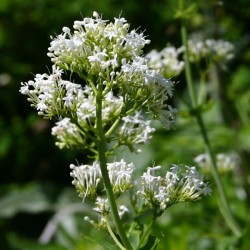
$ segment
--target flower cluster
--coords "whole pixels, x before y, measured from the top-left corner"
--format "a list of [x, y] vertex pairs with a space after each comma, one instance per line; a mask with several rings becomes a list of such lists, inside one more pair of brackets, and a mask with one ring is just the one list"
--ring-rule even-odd
[[[86, 196], [90, 196], [95, 197], [98, 185], [102, 179], [101, 171], [99, 162], [95, 161], [92, 165], [83, 165], [77, 166], [73, 164], [70, 165], [71, 170], [72, 170], [70, 174], [73, 179], [72, 183], [75, 187], [80, 197], [85, 198]], [[112, 185], [114, 193], [121, 193], [132, 187], [133, 187], [132, 180], [132, 176], [134, 169], [133, 163], [127, 163], [122, 159], [118, 162], [108, 163], [107, 166], [109, 174], [110, 181]]]
[[150, 126], [151, 121], [147, 120], [145, 121], [142, 115], [138, 112], [136, 112], [135, 115], [129, 115], [122, 118], [123, 122], [123, 124], [119, 130], [118, 141], [120, 145], [127, 145], [131, 151], [141, 152], [139, 151], [141, 150], [136, 150], [135, 147], [138, 144], [143, 144], [147, 143], [149, 139], [153, 136], [151, 136], [155, 129]]
[[194, 201], [198, 199], [203, 195], [207, 195], [211, 193], [211, 189], [209, 188], [208, 183], [204, 181], [203, 177], [197, 172], [195, 167], [171, 165], [170, 171], [166, 171], [165, 177], [157, 176], [154, 175], [154, 172], [160, 169], [160, 166], [153, 167], [149, 167], [146, 172], [144, 172], [141, 178], [142, 190], [137, 192], [144, 200], [145, 204], [153, 207], [158, 208], [162, 211], [174, 204], [184, 201]]
[[65, 69], [76, 72], [80, 74], [86, 74], [97, 75], [101, 72], [107, 75], [106, 70], [110, 68], [114, 70], [120, 67], [121, 61], [125, 59], [128, 61], [141, 54], [142, 54], [142, 48], [150, 42], [142, 34], [138, 34], [135, 30], [128, 32], [129, 26], [125, 18], [115, 18], [114, 23], [109, 23], [101, 18], [98, 13], [94, 12], [93, 14], [93, 18], [86, 18], [82, 21], [75, 21], [73, 26], [74, 30], [73, 32], [67, 27], [62, 28], [63, 33], [53, 40], [49, 49], [48, 55], [54, 63]]
[[122, 158], [120, 162], [118, 162], [108, 163], [107, 166], [109, 174], [110, 181], [113, 186], [113, 190], [116, 194], [116, 192], [120, 192], [121, 193], [130, 188], [133, 186], [132, 183], [132, 174], [134, 170], [134, 166], [133, 163], [126, 163]]
[[[101, 215], [106, 215], [110, 213], [110, 209], [108, 201], [108, 199], [100, 198], [102, 197], [97, 197], [95, 203], [96, 207], [93, 208], [93, 210], [97, 212]], [[122, 218], [126, 212], [129, 212], [128, 208], [126, 206], [122, 205], [120, 205], [118, 209], [118, 213], [120, 218]]]
[[[218, 172], [222, 174], [234, 171], [236, 169], [240, 162], [239, 156], [233, 153], [228, 154], [222, 153], [220, 153], [216, 155], [216, 163], [218, 171]], [[211, 162], [210, 158], [208, 154], [200, 154], [194, 158], [194, 160], [198, 165], [205, 173], [209, 173], [211, 170]]]
[[[227, 41], [210, 39], [202, 40], [196, 39], [188, 40], [189, 58], [190, 62], [198, 63], [203, 60], [223, 63], [233, 58], [234, 55], [233, 52], [234, 47], [233, 44]], [[174, 46], [167, 46], [159, 52], [157, 50], [153, 50], [146, 55], [146, 58], [150, 67], [159, 71], [163, 76], [167, 78], [171, 78], [179, 75], [183, 71], [185, 62], [181, 58], [185, 49], [183, 45], [179, 48], [175, 48]]]
[[76, 147], [85, 144], [85, 140], [84, 136], [81, 132], [79, 128], [73, 123], [71, 123], [69, 118], [65, 118], [61, 120], [55, 123], [57, 124], [52, 128], [52, 135], [56, 136], [57, 140], [56, 145], [61, 149], [67, 147], [65, 148], [76, 146]]
[[160, 71], [163, 76], [169, 79], [170, 78], [177, 76], [181, 73], [184, 68], [184, 61], [179, 60], [179, 57], [182, 51], [179, 49], [177, 49], [173, 46], [168, 46], [159, 52], [157, 50], [153, 50], [145, 56], [148, 60], [149, 66]]
[[[94, 211], [98, 213], [100, 217], [98, 222], [97, 223], [93, 220], [90, 219], [89, 216], [85, 216], [84, 219], [84, 220], [88, 222], [95, 227], [99, 229], [102, 228], [107, 228], [107, 223], [108, 223], [107, 219], [109, 219], [108, 216], [110, 213], [110, 208], [109, 204], [108, 199], [99, 197], [97, 197], [95, 202], [95, 206], [93, 209]], [[120, 205], [118, 208], [118, 214], [121, 219], [127, 213], [129, 213], [129, 209], [124, 205]]]
[[234, 47], [233, 44], [227, 41], [210, 39], [206, 39], [205, 41], [197, 40], [189, 40], [188, 42], [189, 56], [190, 61], [195, 62], [199, 62], [202, 60], [209, 60], [215, 62], [219, 62], [223, 63], [233, 58], [233, 51]]
[[73, 179], [72, 183], [75, 187], [80, 196], [84, 199], [89, 195], [91, 196], [95, 196], [96, 194], [98, 184], [102, 178], [101, 173], [99, 162], [94, 162], [93, 165], [83, 165], [77, 166], [73, 164], [70, 165], [71, 172], [70, 175]]
[[28, 96], [28, 101], [31, 102], [33, 107], [37, 109], [39, 115], [50, 118], [61, 113], [63, 109], [63, 100], [65, 93], [65, 86], [69, 84], [72, 88], [72, 84], [61, 79], [62, 72], [55, 64], [52, 68], [52, 72], [51, 75], [45, 74], [36, 74], [34, 81], [29, 81], [25, 83], [21, 83], [20, 93]]
[[[74, 146], [89, 147], [91, 139], [93, 148], [96, 149], [95, 141], [97, 128], [96, 119], [96, 106], [97, 90], [101, 84], [103, 89], [102, 98], [102, 121], [105, 133], [109, 131], [109, 135], [120, 144], [127, 146], [130, 150], [135, 151], [134, 145], [147, 142], [153, 130], [150, 126], [150, 121], [145, 121], [145, 117], [137, 114], [144, 112], [148, 113], [148, 117], [160, 120], [167, 129], [171, 128], [174, 122], [176, 110], [171, 107], [168, 103], [173, 94], [173, 83], [160, 75], [158, 71], [150, 68], [147, 64], [147, 60], [141, 56], [143, 47], [150, 42], [142, 33], [138, 33], [134, 30], [129, 31], [129, 25], [124, 18], [115, 18], [114, 23], [103, 20], [95, 11], [92, 18], [85, 18], [81, 21], [75, 21], [72, 32], [68, 27], [63, 27], [63, 33], [52, 40], [48, 55], [54, 63], [51, 74], [36, 74], [34, 81], [29, 81], [21, 84], [20, 92], [28, 96], [28, 100], [41, 116], [51, 119], [56, 117], [59, 121], [52, 130], [52, 134], [57, 138], [57, 145], [61, 148]], [[63, 79], [63, 75], [67, 70], [80, 76], [79, 83]], [[115, 122], [118, 126], [112, 126]]]

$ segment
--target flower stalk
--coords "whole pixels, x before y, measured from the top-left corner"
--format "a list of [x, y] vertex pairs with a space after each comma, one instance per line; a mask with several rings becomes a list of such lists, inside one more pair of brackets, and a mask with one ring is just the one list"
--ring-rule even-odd
[[107, 198], [108, 198], [111, 212], [117, 231], [122, 241], [122, 242], [127, 250], [132, 250], [131, 244], [130, 243], [123, 228], [118, 212], [118, 211], [115, 199], [107, 168], [107, 161], [105, 153], [106, 152], [105, 147], [105, 138], [103, 129], [102, 116], [102, 101], [104, 97], [103, 96], [103, 85], [100, 83], [98, 86], [96, 98], [96, 116], [97, 132], [98, 140], [97, 145], [98, 149], [98, 153], [100, 164], [101, 171], [104, 185], [106, 190]]
[[[197, 101], [195, 89], [192, 77], [190, 63], [189, 58], [188, 37], [185, 17], [183, 17], [181, 21], [181, 33], [182, 41], [184, 48], [185, 72], [188, 88], [189, 94], [191, 101], [191, 109], [195, 111], [193, 114], [195, 117], [205, 144], [208, 153], [211, 160], [212, 170], [212, 174], [217, 187], [219, 198], [219, 207], [222, 214], [228, 226], [232, 231], [236, 237], [240, 237], [242, 234], [240, 228], [238, 224], [234, 218], [231, 211], [226, 197], [225, 192], [218, 173], [217, 166], [214, 154], [212, 150], [211, 144], [204, 123], [203, 118], [200, 112], [197, 108]], [[185, 0], [179, 0], [180, 13], [185, 10]]]

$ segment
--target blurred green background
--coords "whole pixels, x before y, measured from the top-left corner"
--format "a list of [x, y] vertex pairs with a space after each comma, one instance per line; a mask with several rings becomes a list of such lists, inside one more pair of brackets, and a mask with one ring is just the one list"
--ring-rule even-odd
[[[96, 11], [105, 19], [112, 20], [120, 15], [126, 18], [133, 28], [137, 28], [150, 38], [151, 43], [145, 50], [145, 54], [154, 48], [160, 50], [169, 43], [177, 47], [181, 46], [179, 21], [173, 19], [177, 6], [177, 0], [125, 0], [0, 0], [0, 172], [0, 249], [6, 250], [11, 249], [25, 250], [32, 249], [103, 249], [98, 243], [102, 242], [106, 249], [114, 249], [109, 241], [103, 241], [107, 236], [99, 231], [98, 235], [82, 218], [92, 213], [87, 202], [83, 205], [71, 185], [69, 170], [69, 163], [86, 161], [86, 152], [77, 152], [69, 150], [60, 151], [54, 144], [55, 142], [51, 135], [52, 122], [40, 118], [30, 106], [25, 97], [19, 93], [20, 83], [33, 79], [34, 74], [49, 72], [52, 64], [46, 54], [50, 41], [50, 36], [60, 34], [63, 26], [72, 27], [74, 20], [80, 20]], [[188, 20], [190, 33], [197, 32], [202, 33], [204, 37], [227, 40], [235, 44], [235, 57], [226, 68], [220, 72], [221, 82], [218, 95], [214, 92], [220, 105], [215, 105], [206, 115], [209, 130], [215, 151], [235, 151], [241, 156], [242, 162], [236, 173], [223, 179], [234, 212], [242, 225], [246, 225], [250, 204], [250, 69], [249, 65], [250, 61], [250, 4], [248, 0], [202, 1], [188, 1], [197, 3], [197, 12]], [[234, 242], [218, 210], [215, 191], [211, 198], [194, 204], [176, 206], [155, 225], [154, 232], [162, 238], [158, 249], [241, 249], [250, 250], [250, 244], [246, 237], [239, 243]], [[174, 131], [166, 131], [159, 128], [151, 144], [145, 147], [146, 157], [139, 155], [136, 159], [139, 168], [145, 168], [153, 162], [161, 164], [178, 163], [193, 164], [193, 156], [204, 152], [203, 144], [192, 119], [180, 119]], [[186, 98], [186, 86], [183, 75], [177, 80], [175, 105], [180, 106], [180, 98]], [[96, 243], [89, 239], [94, 236]]]

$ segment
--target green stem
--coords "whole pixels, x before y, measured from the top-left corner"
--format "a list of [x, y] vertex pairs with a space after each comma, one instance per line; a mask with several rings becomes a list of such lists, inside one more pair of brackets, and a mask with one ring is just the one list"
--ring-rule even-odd
[[[191, 70], [189, 59], [189, 54], [187, 32], [185, 24], [185, 20], [182, 20], [181, 30], [182, 42], [184, 46], [185, 50], [184, 52], [185, 70], [185, 74], [187, 82], [189, 94], [191, 101], [192, 108], [195, 108], [197, 104], [196, 97], [196, 92], [193, 84]], [[183, 11], [185, 7], [184, 4], [184, 0], [179, 0], [180, 4], [181, 11]]]
[[109, 232], [111, 236], [117, 245], [121, 250], [126, 250], [117, 238], [114, 233], [110, 225], [109, 221], [108, 216], [104, 217], [106, 218], [106, 225]]
[[[185, 48], [185, 58], [184, 56], [185, 64], [185, 70], [188, 87], [190, 97], [192, 105], [192, 109], [198, 111], [194, 113], [203, 138], [205, 144], [212, 163], [212, 173], [218, 190], [219, 200], [219, 207], [222, 214], [227, 224], [234, 234], [238, 237], [242, 235], [241, 231], [237, 223], [232, 215], [225, 193], [224, 189], [218, 174], [216, 162], [207, 133], [203, 120], [202, 116], [197, 109], [197, 104], [195, 90], [192, 78], [188, 50], [188, 39], [185, 20], [182, 18], [181, 34], [182, 38], [182, 42]], [[180, 11], [183, 11], [185, 8], [185, 0], [179, 0]]]
[[100, 165], [103, 180], [107, 196], [109, 203], [112, 216], [118, 233], [124, 246], [127, 250], [132, 250], [132, 247], [126, 235], [124, 230], [119, 216], [117, 207], [109, 176], [107, 168], [107, 161], [105, 153], [106, 153], [105, 144], [105, 137], [103, 129], [102, 116], [102, 110], [103, 92], [103, 88], [102, 84], [98, 85], [98, 86], [96, 98], [96, 116], [97, 130], [98, 142], [97, 142]]
[[212, 151], [212, 149], [207, 133], [203, 120], [200, 114], [198, 113], [197, 112], [196, 119], [198, 124], [205, 144], [206, 145], [206, 149], [210, 157], [212, 165], [212, 168], [211, 168], [214, 180], [216, 184], [219, 196], [220, 201], [219, 206], [221, 212], [225, 220], [229, 227], [237, 237], [241, 237], [241, 231], [237, 223], [232, 215], [228, 202], [226, 198], [225, 192], [218, 173], [216, 161], [214, 154]]
[[200, 72], [200, 83], [198, 95], [198, 105], [203, 105], [201, 104], [205, 103], [206, 95], [205, 78], [205, 74], [204, 72]]
[[105, 138], [107, 138], [112, 134], [119, 124], [119, 123], [121, 119], [119, 118], [116, 119], [116, 120], [107, 132], [106, 131]]

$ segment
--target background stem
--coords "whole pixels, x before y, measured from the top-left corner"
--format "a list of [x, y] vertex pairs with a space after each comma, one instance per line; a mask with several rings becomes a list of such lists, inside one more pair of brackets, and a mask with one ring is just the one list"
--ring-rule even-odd
[[[237, 223], [232, 215], [225, 193], [224, 189], [222, 184], [218, 173], [217, 168], [216, 162], [209, 139], [207, 133], [200, 110], [197, 109], [197, 105], [195, 89], [192, 77], [189, 59], [188, 42], [188, 38], [185, 20], [185, 18], [182, 18], [181, 32], [182, 40], [185, 50], [184, 58], [185, 64], [185, 71], [188, 88], [191, 101], [191, 106], [194, 111], [194, 115], [201, 132], [207, 151], [211, 160], [212, 166], [212, 171], [213, 177], [217, 187], [219, 198], [219, 207], [222, 214], [228, 226], [237, 237], [240, 237], [242, 233]], [[179, 7], [182, 13], [185, 9], [185, 0], [179, 0]]]

